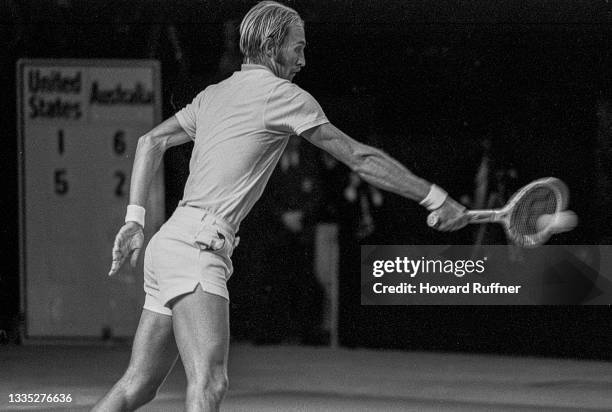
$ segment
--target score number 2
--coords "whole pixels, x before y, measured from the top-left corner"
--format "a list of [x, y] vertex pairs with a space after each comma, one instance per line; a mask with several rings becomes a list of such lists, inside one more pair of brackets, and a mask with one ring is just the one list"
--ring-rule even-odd
[[117, 179], [117, 183], [115, 187], [115, 192], [114, 192], [117, 197], [124, 197], [125, 195], [124, 187], [127, 179], [124, 172], [122, 171], [116, 171], [114, 175]]

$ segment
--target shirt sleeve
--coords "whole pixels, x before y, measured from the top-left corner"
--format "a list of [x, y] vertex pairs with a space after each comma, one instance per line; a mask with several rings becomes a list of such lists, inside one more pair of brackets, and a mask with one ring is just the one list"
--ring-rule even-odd
[[286, 82], [280, 85], [271, 93], [266, 103], [264, 111], [264, 124], [267, 129], [284, 134], [292, 134], [299, 135], [303, 132], [313, 127], [329, 122], [319, 103], [310, 94], [294, 84]]
[[191, 138], [191, 139], [195, 140], [196, 134], [198, 113], [200, 110], [204, 96], [205, 91], [203, 91], [194, 98], [192, 102], [188, 104], [182, 109], [178, 111], [175, 115], [180, 125]]

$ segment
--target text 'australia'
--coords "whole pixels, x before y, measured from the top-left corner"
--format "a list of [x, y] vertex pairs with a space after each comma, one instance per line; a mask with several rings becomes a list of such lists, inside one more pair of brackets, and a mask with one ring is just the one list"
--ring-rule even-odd
[[148, 105], [154, 103], [154, 94], [152, 90], [147, 90], [143, 84], [139, 82], [136, 83], [133, 88], [125, 88], [120, 84], [116, 85], [114, 88], [106, 89], [100, 87], [97, 81], [93, 81], [91, 88], [90, 104], [109, 105]]

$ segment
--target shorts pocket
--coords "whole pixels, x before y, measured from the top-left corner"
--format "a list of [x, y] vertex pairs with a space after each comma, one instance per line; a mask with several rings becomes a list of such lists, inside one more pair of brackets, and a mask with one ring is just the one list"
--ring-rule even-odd
[[217, 226], [213, 224], [207, 223], [209, 224], [202, 224], [198, 230], [195, 235], [195, 243], [200, 250], [218, 251], [224, 248], [227, 240], [226, 236], [219, 231]]

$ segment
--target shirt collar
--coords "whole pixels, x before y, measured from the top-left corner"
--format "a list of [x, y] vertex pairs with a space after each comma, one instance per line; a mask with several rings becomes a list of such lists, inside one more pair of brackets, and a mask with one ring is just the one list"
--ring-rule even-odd
[[263, 69], [268, 71], [271, 72], [271, 70], [266, 66], [258, 64], [257, 64], [246, 63], [241, 65], [241, 71], [248, 71], [252, 70]]

